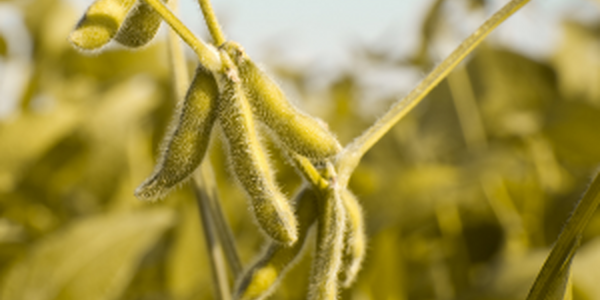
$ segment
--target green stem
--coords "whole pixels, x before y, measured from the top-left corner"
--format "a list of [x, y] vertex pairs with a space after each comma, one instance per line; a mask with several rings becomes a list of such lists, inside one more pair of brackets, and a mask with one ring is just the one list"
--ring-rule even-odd
[[210, 0], [198, 0], [203, 14], [205, 19], [205, 22], [214, 41], [215, 45], [219, 46], [223, 44], [226, 40], [224, 35], [221, 29], [221, 27], [217, 20], [216, 16], [213, 10]]
[[[168, 51], [172, 74], [175, 95], [176, 97], [176, 101], [182, 101], [190, 84], [189, 75], [184, 52], [177, 33], [172, 28], [168, 33]], [[173, 12], [177, 12], [178, 8], [178, 0], [169, 0], [169, 6]]]
[[218, 71], [221, 67], [221, 63], [218, 54], [205, 43], [194, 35], [169, 9], [161, 0], [144, 0], [149, 5], [162, 17], [165, 21], [183, 40], [187, 44], [191, 47], [198, 57], [201, 65], [211, 71]]
[[225, 255], [230, 268], [235, 278], [241, 275], [243, 271], [242, 263], [241, 263], [233, 235], [224, 215], [217, 192], [217, 187], [212, 165], [207, 158], [202, 164], [199, 171], [202, 173], [202, 178], [203, 182], [201, 184], [207, 192], [209, 202], [211, 216], [215, 230], [219, 239], [222, 244]]
[[457, 68], [447, 79], [451, 94], [457, 113], [459, 121], [467, 147], [471, 151], [481, 150], [487, 148], [487, 139], [486, 134], [472, 87], [468, 72], [464, 66]]
[[513, 0], [507, 4], [492, 16], [452, 52], [450, 56], [446, 59], [421, 81], [416, 88], [411, 91], [408, 95], [394, 104], [383, 117], [345, 148], [337, 164], [339, 171], [341, 183], [346, 185], [352, 172], [358, 164], [363, 155], [385, 134], [403, 117], [410, 111], [442, 80], [477, 46], [499, 25], [506, 19], [520, 9], [520, 8], [530, 0]]
[[571, 261], [579, 244], [583, 231], [589, 223], [600, 203], [600, 173], [598, 173], [585, 193], [583, 197], [578, 203], [574, 211], [561, 232], [554, 246], [529, 293], [527, 299], [545, 299], [549, 291], [551, 291], [553, 286], [556, 286], [557, 274], [563, 274], [570, 266]]
[[215, 287], [215, 292], [218, 299], [225, 300], [231, 300], [231, 294], [228, 282], [227, 274], [225, 270], [225, 264], [221, 245], [215, 235], [214, 221], [211, 215], [210, 196], [206, 191], [206, 187], [201, 185], [204, 180], [203, 172], [195, 172], [193, 183], [193, 189], [199, 205], [200, 218], [202, 223], [202, 227], [205, 238], [211, 269], [211, 273]]

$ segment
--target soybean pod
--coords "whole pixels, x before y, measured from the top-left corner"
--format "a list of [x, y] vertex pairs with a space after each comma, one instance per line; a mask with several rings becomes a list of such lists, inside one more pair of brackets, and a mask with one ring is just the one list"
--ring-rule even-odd
[[240, 184], [246, 192], [250, 200], [254, 215], [259, 225], [268, 236], [277, 241], [290, 246], [297, 238], [297, 223], [293, 212], [286, 198], [279, 190], [274, 180], [274, 176], [265, 153], [260, 143], [250, 106], [242, 90], [235, 68], [226, 54], [222, 53], [221, 57], [226, 70], [218, 75], [218, 79], [221, 96], [219, 103], [219, 120], [229, 152], [230, 162], [234, 173]]
[[[131, 48], [137, 48], [148, 44], [155, 36], [160, 26], [162, 19], [158, 13], [149, 5], [143, 0], [138, 0], [136, 6], [131, 11], [125, 20], [120, 29], [115, 37], [115, 40], [122, 45]], [[168, 2], [168, 0], [163, 0], [164, 2]]]
[[333, 134], [328, 131], [323, 122], [301, 112], [290, 103], [278, 85], [253, 62], [245, 53], [242, 47], [234, 42], [227, 42], [222, 47], [230, 56], [238, 68], [240, 77], [243, 83], [244, 91], [250, 101], [253, 112], [275, 135], [277, 140], [286, 147], [312, 160], [321, 161], [336, 155], [341, 150], [341, 146]]
[[348, 189], [343, 189], [341, 196], [346, 213], [346, 227], [344, 235], [344, 251], [340, 276], [342, 287], [347, 288], [353, 283], [364, 259], [366, 252], [366, 244], [367, 240], [365, 232], [362, 209], [356, 197]]
[[298, 241], [289, 247], [276, 243], [271, 243], [263, 254], [242, 276], [237, 285], [235, 292], [235, 298], [242, 300], [256, 300], [263, 299], [270, 295], [289, 268], [293, 266], [294, 262], [299, 259], [305, 246], [310, 229], [316, 220], [316, 201], [318, 201], [314, 191], [305, 186], [294, 198], [299, 225], [298, 232]]
[[166, 136], [161, 155], [152, 175], [137, 188], [135, 192], [136, 197], [143, 200], [154, 200], [167, 194], [170, 189], [191, 175], [202, 161], [209, 143], [211, 131], [217, 115], [216, 104], [219, 94], [218, 87], [212, 74], [201, 66], [197, 69], [193, 80], [183, 102], [181, 104], [171, 126], [171, 133]]
[[318, 204], [317, 249], [312, 265], [308, 300], [324, 300], [337, 299], [338, 291], [338, 276], [342, 263], [342, 257], [344, 242], [345, 221], [346, 215], [345, 208], [342, 201], [339, 188], [334, 187], [329, 189], [323, 197], [319, 199]]
[[78, 48], [82, 50], [98, 50], [110, 42], [117, 33], [134, 4], [136, 0], [97, 0], [90, 6], [69, 37], [69, 40]]

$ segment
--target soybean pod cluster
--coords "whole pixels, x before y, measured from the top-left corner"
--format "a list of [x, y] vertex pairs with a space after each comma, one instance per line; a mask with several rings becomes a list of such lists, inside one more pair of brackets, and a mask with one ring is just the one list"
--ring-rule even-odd
[[[207, 45], [215, 55], [214, 60], [220, 62], [217, 68], [199, 64], [185, 96], [179, 103], [169, 131], [163, 140], [158, 160], [153, 172], [139, 186], [133, 194], [141, 200], [153, 201], [167, 196], [170, 191], [190, 178], [204, 160], [214, 130], [221, 131], [232, 173], [245, 192], [256, 222], [263, 233], [269, 237], [269, 244], [259, 258], [239, 276], [233, 294], [236, 299], [263, 299], [269, 296], [285, 273], [301, 254], [310, 236], [317, 236], [316, 251], [311, 273], [308, 299], [336, 299], [339, 286], [349, 287], [356, 277], [366, 251], [366, 239], [361, 208], [355, 196], [347, 188], [337, 184], [335, 162], [343, 148], [324, 122], [300, 111], [290, 103], [281, 89], [245, 52], [242, 46], [232, 41], [226, 41], [218, 45]], [[70, 40], [75, 47], [85, 52], [102, 50], [113, 41], [129, 48], [139, 48], [149, 43], [154, 37], [164, 17], [147, 0], [97, 0], [89, 8], [70, 35]], [[270, 139], [288, 155], [291, 161], [303, 161], [326, 181], [323, 186], [316, 186], [309, 177], [291, 201], [280, 191], [268, 156], [262, 144], [263, 139]], [[309, 234], [312, 227], [316, 227], [314, 235]], [[301, 170], [301, 164], [295, 164]]]

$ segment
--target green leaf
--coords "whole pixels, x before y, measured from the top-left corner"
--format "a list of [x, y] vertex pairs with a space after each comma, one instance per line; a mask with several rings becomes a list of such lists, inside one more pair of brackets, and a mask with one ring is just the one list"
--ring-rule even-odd
[[570, 287], [570, 267], [574, 256], [579, 246], [583, 232], [592, 217], [600, 201], [598, 195], [600, 192], [600, 173], [598, 173], [582, 198], [577, 205], [572, 215], [560, 234], [557, 241], [543, 266], [534, 283], [526, 300], [569, 299], [570, 297], [568, 291]]
[[155, 209], [94, 217], [75, 222], [65, 230], [47, 238], [36, 245], [26, 258], [13, 266], [9, 271], [0, 289], [0, 299], [30, 299], [34, 300], [57, 299], [115, 299], [119, 297], [133, 276], [142, 257], [171, 225], [174, 217], [172, 211]]
[[[570, 246], [566, 257], [562, 257], [563, 261], [554, 258], [553, 263], [549, 264], [550, 259], [547, 260], [542, 270], [549, 270], [543, 274], [541, 271], [527, 299], [562, 300], [571, 299], [570, 285], [571, 269], [572, 261], [579, 244], [579, 240], [577, 240], [576, 244]], [[551, 267], [546, 268], [546, 265], [551, 265]], [[539, 285], [539, 289], [535, 287]]]

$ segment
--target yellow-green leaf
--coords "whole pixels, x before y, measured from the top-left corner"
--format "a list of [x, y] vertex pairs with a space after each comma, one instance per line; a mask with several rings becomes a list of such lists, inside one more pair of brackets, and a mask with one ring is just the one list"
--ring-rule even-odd
[[55, 234], [39, 242], [23, 260], [12, 266], [0, 288], [0, 299], [29, 299], [34, 300], [57, 299], [117, 299], [134, 275], [137, 266], [143, 256], [173, 222], [172, 211], [156, 209], [93, 217], [74, 223], [63, 231]]
[[600, 201], [598, 195], [600, 192], [600, 173], [598, 173], [578, 204], [569, 220], [568, 220], [552, 250], [534, 283], [526, 300], [537, 300], [564, 299], [568, 295], [567, 290], [569, 286], [570, 274], [570, 268], [573, 258], [581, 240], [582, 233], [593, 216]]

